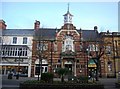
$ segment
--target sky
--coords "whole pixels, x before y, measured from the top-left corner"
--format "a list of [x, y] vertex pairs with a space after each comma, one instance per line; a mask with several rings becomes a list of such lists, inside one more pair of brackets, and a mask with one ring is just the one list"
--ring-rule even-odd
[[[33, 29], [35, 20], [41, 21], [39, 22], [41, 23], [40, 26], [42, 28], [61, 28], [64, 24], [64, 19], [63, 15], [66, 14], [68, 7], [68, 2], [2, 2], [0, 5], [2, 12], [1, 16], [0, 14], [0, 19], [2, 19], [6, 22], [8, 30], [9, 29]], [[104, 32], [108, 30], [111, 32], [118, 32], [118, 2], [69, 2], [69, 7], [70, 12], [73, 16], [73, 20], [72, 22], [74, 26], [76, 26], [77, 29], [89, 30], [93, 30], [95, 25], [96, 27], [97, 25], [99, 33], [100, 32]]]

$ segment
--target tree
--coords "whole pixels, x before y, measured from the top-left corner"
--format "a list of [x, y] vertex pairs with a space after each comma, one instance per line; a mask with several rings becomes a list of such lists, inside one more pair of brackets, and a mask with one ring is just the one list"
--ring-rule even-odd
[[[83, 49], [82, 49], [84, 53], [88, 53], [89, 57], [90, 55], [92, 59], [96, 65], [96, 78], [95, 76], [96, 80], [97, 82], [98, 80], [98, 76], [100, 71], [100, 67], [101, 65], [100, 60], [104, 53], [104, 52], [103, 48], [104, 50], [103, 41], [99, 40], [100, 41], [94, 41], [90, 40], [83, 43]], [[89, 46], [92, 45], [94, 46], [93, 47], [91, 46], [92, 47]], [[93, 45], [93, 44], [94, 44], [95, 45]], [[88, 51], [90, 52], [87, 52]], [[93, 52], [94, 52], [94, 53], [93, 54]]]
[[61, 76], [61, 82], [64, 82], [64, 76], [68, 74], [69, 70], [66, 68], [58, 68], [56, 71], [59, 76]]
[[94, 61], [96, 65], [96, 81], [98, 81], [99, 74], [101, 63], [100, 64], [100, 59], [103, 55], [104, 54], [104, 50], [102, 49], [104, 49], [103, 44], [102, 40], [101, 42], [100, 40], [98, 50], [96, 50], [97, 46], [96, 48], [97, 44], [95, 44], [95, 57], [92, 58]]

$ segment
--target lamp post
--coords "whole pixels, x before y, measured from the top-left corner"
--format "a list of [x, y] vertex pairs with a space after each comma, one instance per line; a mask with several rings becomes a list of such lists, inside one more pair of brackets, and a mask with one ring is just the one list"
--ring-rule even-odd
[[56, 40], [50, 40], [51, 44], [51, 48], [50, 52], [51, 50], [51, 54], [50, 65], [51, 63], [50, 69], [51, 74], [53, 71], [52, 65], [53, 63], [53, 58], [52, 60], [53, 56], [53, 42]]
[[[42, 48], [41, 43], [41, 39], [39, 42], [38, 52], [39, 51], [38, 53], [40, 54], [38, 54], [39, 58], [38, 71], [38, 81], [41, 80], [42, 68], [42, 59], [41, 56], [42, 50], [41, 46]], [[40, 79], [39, 80], [39, 78], [40, 78]]]
[[20, 57], [22, 52], [22, 48], [19, 48], [18, 54], [19, 58], [18, 63], [18, 74], [16, 75], [16, 79], [19, 79], [19, 75], [20, 67]]
[[52, 57], [53, 53], [52, 55], [53, 49], [52, 51], [53, 45], [53, 40], [49, 41], [51, 42], [51, 63], [50, 72], [52, 73], [53, 72], [52, 69], [52, 64], [53, 62]]
[[90, 51], [89, 47], [86, 49], [88, 57], [87, 59], [87, 78], [89, 76], [89, 72], [88, 71], [89, 71], [88, 67], [89, 55]]

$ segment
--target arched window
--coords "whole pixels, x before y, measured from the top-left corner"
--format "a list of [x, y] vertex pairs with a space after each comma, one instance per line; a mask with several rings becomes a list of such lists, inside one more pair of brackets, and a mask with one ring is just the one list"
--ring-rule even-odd
[[73, 38], [70, 36], [66, 36], [62, 46], [64, 46], [62, 48], [64, 49], [62, 50], [63, 52], [68, 51], [73, 51], [74, 53], [74, 46], [73, 42], [74, 42]]

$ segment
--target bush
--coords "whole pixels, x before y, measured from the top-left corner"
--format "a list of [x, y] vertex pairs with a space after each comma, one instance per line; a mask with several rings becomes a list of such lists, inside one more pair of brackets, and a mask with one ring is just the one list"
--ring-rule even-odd
[[26, 83], [27, 84], [23, 83], [20, 83], [20, 88], [18, 89], [104, 89], [104, 85], [98, 84], [85, 84], [71, 83], [61, 83], [57, 84], [59, 83], [56, 84], [52, 83], [54, 84], [46, 83], [38, 83], [40, 84], [36, 83], [38, 84], [34, 83], [35, 84], [28, 83], [30, 84]]
[[46, 82], [49, 83], [53, 82], [53, 74], [51, 73], [42, 73], [41, 78], [41, 80]]
[[75, 76], [68, 76], [68, 82], [77, 82], [77, 77]]
[[78, 82], [81, 83], [88, 83], [88, 77], [86, 76], [79, 76], [78, 78]]

